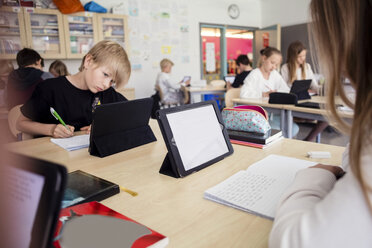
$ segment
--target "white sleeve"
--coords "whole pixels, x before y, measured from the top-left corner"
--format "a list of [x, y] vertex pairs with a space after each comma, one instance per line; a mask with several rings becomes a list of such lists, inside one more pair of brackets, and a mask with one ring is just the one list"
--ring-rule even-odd
[[241, 89], [240, 94], [240, 98], [244, 99], [249, 98], [262, 98], [262, 89], [261, 89], [259, 77], [257, 75], [255, 71], [253, 71], [245, 78], [244, 83]]
[[306, 64], [306, 78], [308, 79], [312, 79], [312, 82], [310, 88], [315, 91], [317, 91], [319, 87], [319, 86], [316, 80], [313, 72], [311, 68], [310, 64]]
[[289, 73], [287, 64], [284, 64], [281, 68], [281, 75], [284, 81], [285, 81], [289, 88], [290, 86], [291, 88], [291, 82], [289, 82]]
[[289, 93], [290, 91], [290, 89], [287, 84], [279, 73], [275, 70], [271, 73], [274, 73], [275, 77], [275, 90], [277, 90], [279, 92]]
[[170, 77], [168, 76], [163, 75], [161, 76], [159, 82], [160, 80], [159, 84], [168, 89], [176, 89], [174, 90], [180, 89], [180, 85], [172, 82]]

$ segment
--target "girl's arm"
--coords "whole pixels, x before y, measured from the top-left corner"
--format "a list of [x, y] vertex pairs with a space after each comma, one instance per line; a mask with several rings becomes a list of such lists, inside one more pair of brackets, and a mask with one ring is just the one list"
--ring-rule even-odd
[[255, 76], [255, 74], [251, 72], [246, 78], [244, 81], [244, 85], [242, 86], [240, 94], [240, 98], [262, 98], [262, 92], [263, 94], [262, 88], [260, 84], [259, 78]]

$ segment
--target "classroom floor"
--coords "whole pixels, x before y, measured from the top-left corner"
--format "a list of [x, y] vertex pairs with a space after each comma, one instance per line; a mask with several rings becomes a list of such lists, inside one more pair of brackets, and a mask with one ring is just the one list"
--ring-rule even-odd
[[[341, 146], [346, 146], [346, 145], [349, 141], [349, 137], [339, 133], [338, 131], [332, 128], [327, 128], [322, 132], [321, 137], [321, 143], [326, 144]], [[299, 125], [300, 129], [299, 133], [297, 134], [296, 139], [300, 140], [304, 139], [313, 127], [316, 124], [308, 123], [296, 123]]]

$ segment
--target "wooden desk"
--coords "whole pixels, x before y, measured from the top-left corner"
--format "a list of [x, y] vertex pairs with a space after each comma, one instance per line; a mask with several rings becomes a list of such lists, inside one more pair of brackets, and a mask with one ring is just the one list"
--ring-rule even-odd
[[135, 89], [133, 88], [119, 88], [121, 89], [116, 89], [117, 91], [118, 92], [122, 94], [124, 96], [129, 100], [134, 100], [135, 98]]
[[[341, 163], [341, 154], [345, 148], [295, 140], [285, 139], [264, 150], [257, 149], [244, 146], [233, 145], [235, 151], [233, 155], [205, 169], [181, 179], [173, 178], [157, 173], [166, 154], [166, 148], [156, 122], [152, 120], [151, 125], [158, 141], [104, 158], [89, 156], [87, 149], [68, 152], [50, 142], [50, 138], [42, 138], [13, 143], [8, 146], [10, 150], [23, 154], [63, 164], [71, 171], [79, 169], [106, 179], [136, 191], [140, 194], [135, 198], [124, 192], [102, 201], [102, 203], [115, 210], [148, 226], [169, 237], [170, 242], [169, 247], [194, 247], [245, 247], [267, 247], [269, 234], [272, 226], [272, 221], [245, 212], [203, 199], [204, 191], [222, 181], [240, 170], [246, 169], [249, 165], [261, 159], [270, 154], [276, 154], [337, 165]], [[323, 150], [331, 152], [333, 158], [316, 160], [305, 157], [306, 152], [312, 150]]]
[[[263, 107], [270, 112], [278, 112], [278, 109], [281, 116], [281, 128], [283, 132], [287, 138], [292, 138], [292, 133], [293, 117], [296, 117], [308, 119], [322, 121], [326, 121], [327, 111], [324, 109], [319, 109], [302, 107], [298, 107], [294, 105], [288, 104], [272, 104], [268, 103], [268, 98], [264, 98], [260, 99], [233, 99], [234, 105], [240, 105], [244, 104], [253, 105], [259, 105]], [[301, 102], [299, 103], [308, 101], [320, 103], [325, 103], [325, 97], [314, 96], [310, 99], [298, 101]], [[353, 113], [344, 111], [345, 112], [340, 112], [340, 116], [346, 119], [353, 119]], [[342, 104], [341, 99], [335, 99], [338, 103]], [[317, 141], [320, 141], [320, 135], [317, 139]]]
[[202, 95], [211, 94], [215, 94], [224, 95], [225, 91], [226, 93], [226, 88], [224, 87], [216, 87], [209, 85], [208, 85], [204, 87], [186, 87], [186, 89], [190, 94], [190, 103], [193, 103], [198, 102], [202, 100]]

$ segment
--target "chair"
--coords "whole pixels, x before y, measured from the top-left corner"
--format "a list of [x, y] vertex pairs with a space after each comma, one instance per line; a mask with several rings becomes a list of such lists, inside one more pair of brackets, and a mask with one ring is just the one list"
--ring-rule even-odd
[[232, 99], [237, 98], [241, 97], [240, 96], [240, 90], [242, 89], [238, 88], [232, 88], [228, 90], [225, 95], [225, 106], [228, 107], [233, 107], [234, 104], [233, 103]]
[[162, 99], [164, 99], [163, 97], [163, 93], [160, 86], [159, 85], [155, 85], [155, 90], [159, 93], [160, 99], [160, 100], [159, 104], [161, 109], [164, 108], [169, 108], [171, 107], [180, 105], [180, 103], [178, 102], [167, 102]]
[[25, 133], [23, 133], [16, 128], [16, 124], [18, 119], [21, 114], [20, 108], [22, 105], [23, 104], [15, 106], [9, 111], [8, 116], [8, 122], [9, 128], [12, 134], [17, 140], [18, 141], [29, 139], [30, 139], [34, 138], [30, 135]]
[[216, 87], [224, 87], [226, 84], [227, 83], [223, 80], [212, 80], [210, 83], [211, 86]]

